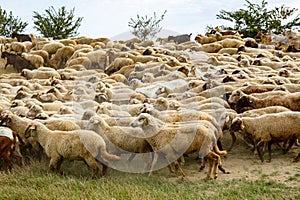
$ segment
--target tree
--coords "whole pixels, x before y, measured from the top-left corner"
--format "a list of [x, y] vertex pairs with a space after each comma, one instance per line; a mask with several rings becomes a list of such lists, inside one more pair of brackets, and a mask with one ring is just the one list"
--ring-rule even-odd
[[255, 37], [258, 32], [261, 31], [264, 33], [273, 32], [277, 34], [282, 33], [285, 29], [289, 29], [300, 26], [300, 19], [298, 13], [295, 18], [291, 21], [285, 24], [283, 22], [287, 20], [288, 18], [293, 16], [298, 10], [297, 8], [290, 8], [283, 5], [280, 7], [276, 7], [270, 10], [267, 9], [268, 2], [266, 0], [262, 0], [261, 5], [252, 3], [248, 0], [244, 0], [248, 3], [244, 5], [247, 6], [247, 9], [240, 9], [237, 11], [232, 12], [221, 10], [219, 14], [216, 15], [217, 19], [221, 19], [229, 21], [234, 23], [234, 27], [227, 27], [223, 26], [224, 29], [234, 30], [238, 31], [246, 37]]
[[134, 29], [130, 32], [134, 35], [143, 40], [145, 40], [150, 39], [154, 37], [161, 31], [162, 27], [160, 27], [159, 23], [163, 20], [167, 11], [166, 9], [162, 15], [161, 15], [159, 19], [158, 20], [155, 11], [153, 17], [143, 16], [137, 15], [137, 19], [136, 20], [132, 18], [130, 20], [128, 23], [128, 26]]
[[24, 30], [28, 24], [27, 22], [23, 22], [20, 18], [16, 17], [13, 16], [12, 11], [11, 11], [8, 13], [0, 7], [0, 35], [8, 37], [11, 37], [11, 34], [14, 32], [20, 32], [24, 31]]
[[33, 15], [35, 27], [34, 28], [38, 31], [45, 37], [51, 37], [54, 39], [64, 39], [78, 35], [77, 31], [81, 24], [83, 17], [78, 17], [75, 21], [74, 18], [74, 14], [75, 8], [74, 8], [69, 11], [66, 10], [65, 6], [64, 6], [60, 8], [56, 11], [53, 6], [52, 6], [45, 10], [46, 14], [41, 15], [37, 12], [34, 11], [34, 17]]

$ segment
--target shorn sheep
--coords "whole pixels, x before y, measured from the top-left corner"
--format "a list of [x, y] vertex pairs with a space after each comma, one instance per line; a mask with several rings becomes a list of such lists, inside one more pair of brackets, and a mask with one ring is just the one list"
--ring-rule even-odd
[[[238, 117], [234, 119], [230, 128], [234, 131], [240, 131], [248, 137], [252, 138], [256, 147], [259, 156], [262, 162], [264, 161], [263, 156], [260, 150], [260, 146], [263, 144], [264, 146], [268, 145], [269, 157], [268, 161], [271, 162], [271, 146], [272, 142], [292, 140], [293, 141], [300, 138], [300, 112], [292, 112], [284, 112], [272, 114], [266, 114], [255, 118], [251, 117]], [[297, 156], [296, 160], [299, 158]]]
[[60, 167], [64, 159], [73, 160], [84, 160], [87, 165], [93, 170], [92, 178], [95, 178], [97, 176], [99, 169], [98, 162], [96, 161], [101, 161], [102, 167], [103, 165], [102, 172], [103, 177], [106, 174], [107, 170], [108, 161], [113, 161], [120, 160], [120, 157], [108, 153], [106, 149], [106, 145], [102, 137], [93, 131], [84, 130], [72, 131], [53, 131], [49, 130], [46, 126], [41, 123], [35, 122], [27, 127], [25, 133], [25, 137], [35, 137], [39, 143], [45, 151], [46, 155], [50, 158], [50, 162], [49, 166], [52, 171], [60, 172]]
[[184, 178], [185, 175], [177, 159], [183, 155], [198, 151], [198, 157], [209, 160], [210, 167], [206, 178], [210, 178], [213, 170], [214, 178], [217, 178], [218, 168], [221, 163], [220, 155], [226, 155], [227, 151], [220, 151], [217, 145], [217, 140], [215, 132], [218, 131], [210, 124], [209, 126], [207, 121], [200, 121], [196, 123], [167, 124], [146, 113], [141, 113], [131, 124], [132, 127], [140, 127], [143, 129], [145, 136], [143, 136], [150, 144], [155, 152], [149, 175], [151, 174], [158, 160], [158, 156], [162, 156], [167, 161], [170, 172], [173, 172], [170, 163], [174, 162], [175, 166]]

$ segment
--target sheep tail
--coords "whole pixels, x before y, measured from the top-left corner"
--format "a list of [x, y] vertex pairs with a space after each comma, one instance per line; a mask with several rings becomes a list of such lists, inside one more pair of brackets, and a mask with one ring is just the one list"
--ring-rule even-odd
[[101, 157], [106, 160], [116, 161], [121, 159], [119, 156], [111, 154], [106, 151], [106, 149], [101, 149]]
[[219, 149], [217, 145], [215, 145], [213, 149], [215, 153], [216, 153], [221, 156], [226, 156], [227, 155], [227, 151], [225, 150], [221, 150], [223, 151], [219, 150]]

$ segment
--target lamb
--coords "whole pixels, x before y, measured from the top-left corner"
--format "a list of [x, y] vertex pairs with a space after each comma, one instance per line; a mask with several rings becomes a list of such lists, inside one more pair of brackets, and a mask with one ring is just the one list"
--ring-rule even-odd
[[264, 145], [268, 144], [269, 157], [268, 162], [272, 161], [271, 160], [271, 146], [272, 142], [277, 141], [286, 141], [292, 139], [300, 139], [300, 134], [299, 129], [300, 131], [299, 122], [300, 116], [299, 112], [280, 112], [282, 113], [270, 114], [266, 114], [255, 118], [251, 117], [238, 117], [233, 120], [231, 127], [232, 131], [239, 131], [241, 130], [243, 134], [247, 134], [253, 138], [256, 149], [260, 158], [262, 162], [264, 161], [263, 156], [260, 150], [260, 145], [264, 144]]
[[214, 178], [217, 178], [217, 169], [220, 164], [220, 155], [225, 155], [228, 153], [225, 151], [220, 151], [217, 146], [217, 139], [212, 126], [209, 126], [207, 121], [202, 123], [201, 121], [197, 123], [191, 124], [180, 124], [174, 125], [166, 124], [146, 113], [141, 113], [131, 124], [132, 127], [141, 127], [147, 137], [145, 138], [149, 143], [152, 147], [155, 153], [149, 175], [151, 174], [157, 161], [159, 155], [164, 157], [166, 159], [167, 163], [174, 162], [176, 167], [184, 178], [185, 175], [176, 159], [184, 154], [188, 154], [192, 152], [199, 151], [199, 157], [204, 157], [209, 159], [212, 154], [217, 159], [213, 161], [210, 161], [214, 164], [212, 166], [211, 164], [207, 178], [210, 178], [212, 170], [214, 170]]
[[102, 172], [103, 177], [106, 173], [107, 169], [108, 161], [115, 161], [120, 160], [120, 157], [108, 153], [106, 149], [106, 144], [101, 136], [96, 133], [92, 131], [86, 130], [64, 131], [53, 131], [49, 130], [46, 126], [41, 123], [36, 122], [29, 125], [26, 129], [25, 133], [25, 137], [34, 137], [44, 149], [46, 154], [50, 158], [50, 162], [49, 166], [51, 170], [59, 172], [62, 163], [64, 159], [73, 160], [84, 160], [87, 165], [93, 170], [92, 178], [96, 178], [98, 173], [99, 169], [97, 161], [101, 161], [103, 167]]

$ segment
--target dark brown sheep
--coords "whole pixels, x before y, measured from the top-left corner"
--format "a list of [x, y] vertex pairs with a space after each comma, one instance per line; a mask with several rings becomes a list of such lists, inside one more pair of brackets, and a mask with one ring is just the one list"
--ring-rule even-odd
[[4, 67], [5, 70], [8, 64], [9, 66], [9, 64], [13, 65], [14, 69], [19, 73], [24, 69], [26, 68], [31, 70], [36, 69], [31, 63], [20, 55], [16, 54], [14, 54], [6, 52], [2, 52], [1, 58], [7, 58], [7, 61]]

